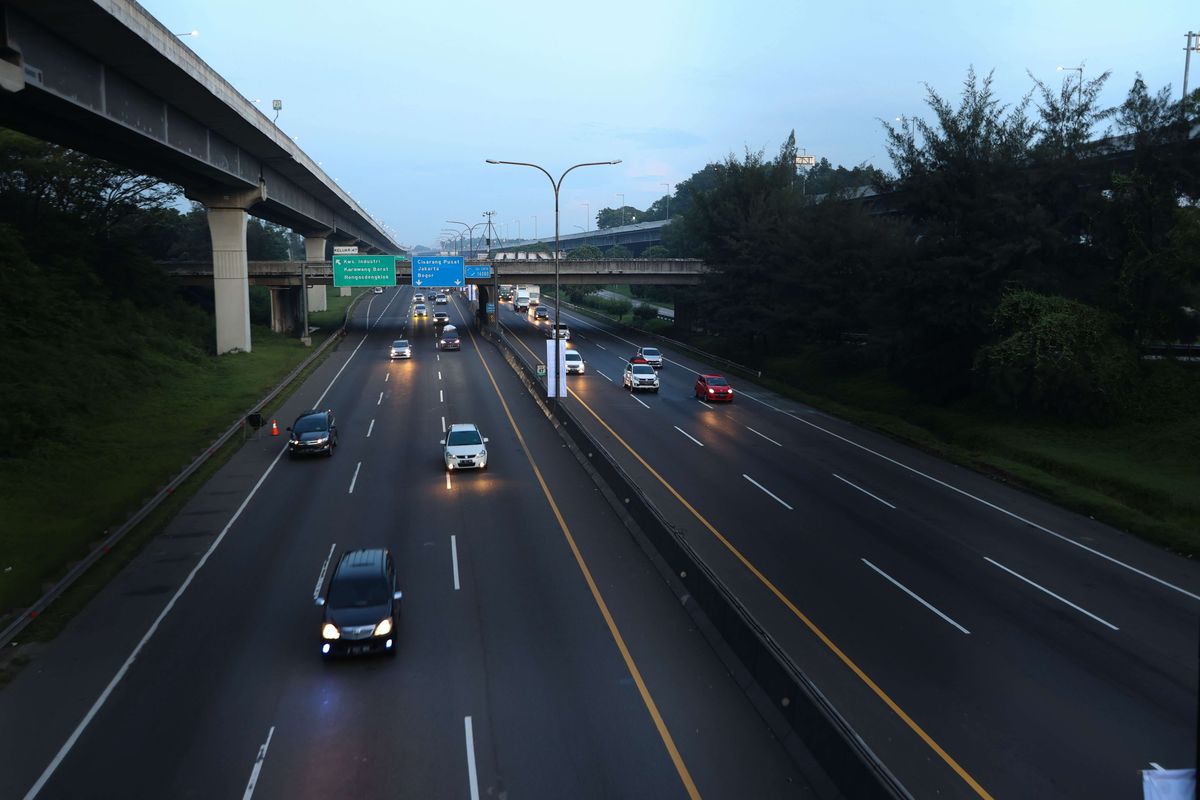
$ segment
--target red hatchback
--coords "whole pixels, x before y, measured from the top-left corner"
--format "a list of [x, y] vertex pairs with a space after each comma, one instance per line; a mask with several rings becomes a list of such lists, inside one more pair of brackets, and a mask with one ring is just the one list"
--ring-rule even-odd
[[694, 386], [694, 394], [697, 399], [712, 401], [733, 401], [733, 390], [724, 377], [714, 374], [699, 374]]

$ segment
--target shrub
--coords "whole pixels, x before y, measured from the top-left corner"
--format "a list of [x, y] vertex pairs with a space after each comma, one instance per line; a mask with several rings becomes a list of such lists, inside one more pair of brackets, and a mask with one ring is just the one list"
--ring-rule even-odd
[[1039, 411], [1061, 416], [1108, 416], [1129, 406], [1137, 371], [1136, 351], [1114, 333], [1114, 319], [1098, 309], [1078, 301], [1019, 289], [1005, 294], [995, 312], [992, 325], [1002, 338], [993, 344], [980, 349], [974, 367], [983, 377], [985, 387], [994, 400], [1013, 409]]

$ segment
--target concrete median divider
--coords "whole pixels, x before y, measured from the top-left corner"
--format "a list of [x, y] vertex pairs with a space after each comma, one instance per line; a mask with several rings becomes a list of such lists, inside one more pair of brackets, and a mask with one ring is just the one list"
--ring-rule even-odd
[[831, 796], [863, 800], [911, 798], [911, 794], [876, 756], [831, 703], [700, 558], [677, 529], [671, 525], [607, 450], [589, 434], [563, 402], [552, 407], [546, 402], [544, 382], [502, 332], [483, 331], [497, 347], [582, 462], [606, 490], [605, 495], [650, 556], [706, 635], [720, 637], [713, 646], [732, 655], [757, 690], [752, 696], [768, 723], [777, 728], [781, 720], [820, 768], [833, 788]]

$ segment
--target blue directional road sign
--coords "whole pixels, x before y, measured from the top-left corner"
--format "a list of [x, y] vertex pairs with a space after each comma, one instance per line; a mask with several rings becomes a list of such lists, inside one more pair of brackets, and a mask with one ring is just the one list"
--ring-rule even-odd
[[439, 288], [448, 287], [460, 287], [464, 285], [464, 257], [458, 256], [414, 256], [412, 260], [412, 282], [414, 286]]
[[491, 314], [495, 314], [495, 303], [490, 302], [486, 304], [486, 313]]
[[491, 265], [469, 265], [465, 267], [465, 277], [469, 279], [486, 279], [492, 277], [492, 269]]

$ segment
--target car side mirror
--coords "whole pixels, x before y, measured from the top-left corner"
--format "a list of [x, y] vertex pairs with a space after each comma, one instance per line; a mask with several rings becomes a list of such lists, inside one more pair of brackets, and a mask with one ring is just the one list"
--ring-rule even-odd
[[446, 444], [446, 440], [445, 439], [441, 439], [440, 442], [440, 444], [444, 445]]
[[402, 591], [395, 591], [393, 594], [393, 599], [398, 601], [402, 599], [403, 594]]
[[483, 441], [484, 443], [488, 443], [489, 442], [489, 438], [487, 437], [483, 437]]
[[323, 607], [327, 600], [323, 597], [318, 596], [315, 600], [315, 604], [319, 607]]

